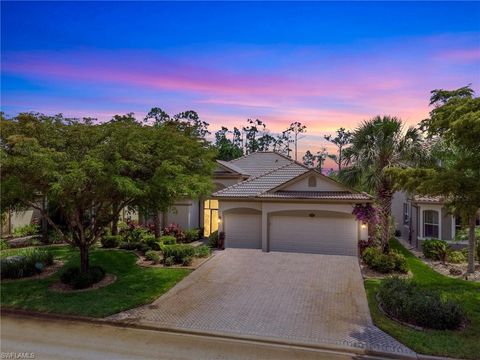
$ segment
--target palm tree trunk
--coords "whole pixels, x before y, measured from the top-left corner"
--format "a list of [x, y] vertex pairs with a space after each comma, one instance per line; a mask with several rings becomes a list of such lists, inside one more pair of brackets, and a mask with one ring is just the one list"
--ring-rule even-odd
[[475, 214], [469, 217], [469, 242], [468, 261], [468, 265], [467, 274], [473, 274], [475, 270], [475, 261], [474, 256], [476, 247], [475, 228], [476, 214]]
[[389, 245], [390, 229], [391, 206], [392, 204], [393, 192], [390, 187], [386, 184], [382, 184], [378, 194], [379, 202], [380, 217], [381, 231], [381, 244], [383, 253], [388, 253], [390, 249]]

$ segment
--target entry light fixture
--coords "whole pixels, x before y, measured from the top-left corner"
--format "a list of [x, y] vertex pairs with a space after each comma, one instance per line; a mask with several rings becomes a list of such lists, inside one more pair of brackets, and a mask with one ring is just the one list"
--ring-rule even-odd
[[361, 226], [362, 229], [366, 229], [366, 223], [362, 223]]

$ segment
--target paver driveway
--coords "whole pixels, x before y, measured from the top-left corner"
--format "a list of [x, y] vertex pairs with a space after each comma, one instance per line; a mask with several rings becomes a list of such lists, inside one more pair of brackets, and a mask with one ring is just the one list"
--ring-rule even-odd
[[258, 336], [307, 343], [325, 343], [404, 353], [412, 352], [374, 326], [371, 319], [357, 258], [346, 256], [271, 252], [265, 253], [258, 250], [228, 249], [219, 253], [152, 304], [114, 315], [109, 319], [120, 320], [128, 319], [134, 322], [177, 329], [211, 332], [232, 335]]

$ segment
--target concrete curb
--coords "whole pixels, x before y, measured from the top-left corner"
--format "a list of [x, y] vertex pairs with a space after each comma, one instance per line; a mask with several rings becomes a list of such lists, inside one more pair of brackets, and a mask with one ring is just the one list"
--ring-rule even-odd
[[[153, 331], [168, 333], [173, 334], [198, 336], [203, 337], [212, 337], [227, 340], [256, 343], [275, 346], [284, 346], [308, 349], [314, 351], [318, 351], [337, 352], [359, 356], [371, 359], [421, 359], [417, 354], [409, 354], [397, 353], [338, 345], [336, 344], [320, 343], [316, 344], [254, 336], [242, 335], [229, 335], [213, 332], [205, 332], [152, 326], [147, 324], [141, 324], [125, 321], [114, 321], [106, 319], [80, 316], [54, 314], [8, 308], [3, 307], [0, 312], [1, 316], [24, 317], [30, 317], [38, 319], [42, 319], [58, 321], [66, 321], [88, 323], [94, 325], [104, 325], [123, 328], [128, 328]], [[442, 360], [447, 358], [422, 357], [421, 360]]]

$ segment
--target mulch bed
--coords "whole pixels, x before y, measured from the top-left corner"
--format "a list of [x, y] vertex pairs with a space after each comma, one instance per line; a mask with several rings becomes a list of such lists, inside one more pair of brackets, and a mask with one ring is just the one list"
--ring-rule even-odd
[[362, 275], [364, 279], [382, 279], [393, 276], [397, 276], [401, 278], [409, 278], [413, 276], [413, 274], [409, 271], [407, 274], [398, 272], [385, 273], [381, 273], [369, 268], [369, 267], [360, 260], [359, 259]]
[[434, 270], [441, 274], [449, 277], [471, 281], [480, 282], [480, 264], [475, 264], [475, 273], [466, 275], [468, 264], [466, 263], [455, 264], [449, 263], [443, 263], [439, 261], [434, 261], [427, 259], [426, 260], [423, 256], [418, 258], [421, 260]]
[[[165, 268], [171, 268], [188, 269], [195, 270], [215, 255], [213, 254], [204, 258], [200, 258], [194, 257], [192, 261], [192, 264], [188, 266], [184, 266], [180, 264], [178, 264], [171, 266], [166, 266], [162, 263], [160, 263], [156, 264], [151, 261], [144, 259], [146, 258], [138, 254], [139, 258], [137, 261], [137, 265], [144, 267]], [[163, 260], [161, 255], [160, 254], [161, 261]]]
[[34, 280], [38, 280], [46, 278], [56, 273], [59, 269], [63, 267], [64, 263], [63, 261], [55, 260], [54, 260], [53, 264], [44, 268], [41, 273], [26, 277], [15, 279], [2, 279], [2, 283], [7, 283], [17, 281]]
[[114, 283], [117, 279], [116, 275], [112, 274], [106, 274], [104, 278], [99, 282], [87, 288], [83, 289], [75, 289], [70, 286], [59, 281], [51, 285], [49, 289], [54, 292], [67, 293], [71, 293], [91, 291], [105, 287]]

